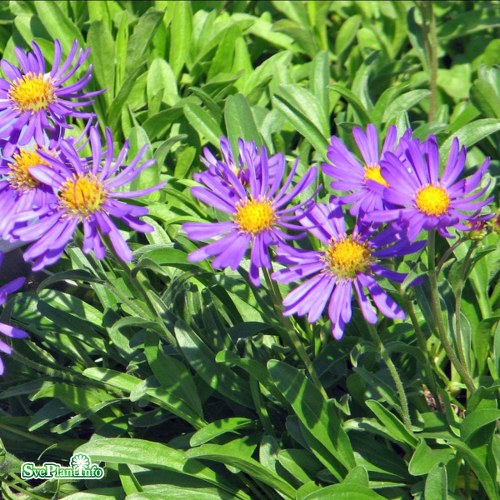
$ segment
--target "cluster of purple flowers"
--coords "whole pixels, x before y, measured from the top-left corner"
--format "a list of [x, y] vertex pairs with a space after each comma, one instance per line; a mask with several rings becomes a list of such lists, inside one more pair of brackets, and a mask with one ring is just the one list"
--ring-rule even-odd
[[[19, 48], [15, 49], [18, 65], [2, 60], [0, 64], [6, 78], [0, 78], [0, 204], [3, 208], [0, 223], [0, 238], [16, 246], [29, 245], [24, 252], [24, 259], [32, 263], [33, 270], [37, 271], [56, 263], [80, 226], [83, 230], [83, 252], [93, 252], [98, 259], [104, 258], [106, 251], [105, 243], [109, 242], [116, 256], [125, 261], [132, 261], [132, 253], [114, 220], [140, 232], [153, 231], [153, 227], [139, 219], [149, 212], [145, 207], [128, 204], [122, 200], [146, 195], [162, 187], [163, 183], [138, 191], [127, 191], [122, 188], [135, 179], [140, 173], [154, 164], [154, 160], [142, 161], [147, 147], [142, 148], [134, 158], [127, 160], [130, 147], [128, 141], [115, 153], [114, 141], [110, 130], [106, 129], [104, 142], [95, 123], [95, 116], [92, 112], [80, 110], [93, 104], [93, 98], [104, 91], [84, 91], [92, 76], [91, 64], [81, 77], [77, 77], [89, 54], [89, 50], [80, 50], [75, 40], [65, 60], [60, 42], [55, 40], [52, 69], [47, 70], [44, 57], [38, 45], [33, 41], [31, 51], [26, 52]], [[0, 288], [0, 306], [4, 303], [8, 293], [16, 291], [22, 286], [22, 280], [16, 280]], [[75, 119], [83, 120], [83, 131], [77, 139], [67, 133]], [[25, 333], [0, 323], [0, 332], [11, 337], [20, 337]], [[0, 342], [0, 350], [7, 353], [11, 350], [6, 344]], [[90, 156], [82, 154], [90, 148]]]
[[[215, 240], [190, 254], [190, 260], [197, 261], [214, 256], [213, 267], [237, 269], [250, 247], [250, 281], [259, 286], [259, 269], [272, 269], [270, 248], [281, 267], [271, 274], [272, 279], [282, 283], [302, 282], [286, 296], [283, 302], [285, 315], [306, 315], [310, 323], [317, 322], [327, 307], [334, 337], [340, 339], [352, 315], [352, 298], [354, 294], [363, 315], [369, 323], [377, 323], [377, 308], [384, 316], [404, 320], [404, 311], [378, 282], [382, 277], [400, 283], [407, 278], [406, 274], [396, 272], [383, 264], [382, 259], [393, 259], [421, 250], [427, 242], [420, 237], [423, 231], [435, 230], [444, 237], [453, 237], [447, 229], [470, 230], [475, 220], [482, 220], [481, 210], [491, 199], [481, 199], [489, 186], [479, 187], [489, 164], [489, 159], [470, 177], [462, 177], [467, 151], [455, 139], [441, 175], [437, 139], [433, 136], [422, 142], [413, 138], [411, 130], [407, 130], [398, 141], [396, 126], [389, 127], [381, 151], [375, 126], [371, 124], [365, 130], [354, 128], [353, 133], [360, 157], [352, 153], [338, 137], [332, 137], [327, 153], [328, 162], [322, 165], [323, 174], [333, 178], [331, 185], [335, 193], [327, 204], [314, 202], [315, 195], [305, 196], [305, 190], [316, 181], [316, 168], [312, 168], [293, 186], [297, 163], [286, 178], [284, 157], [280, 154], [269, 157], [265, 147], [257, 148], [253, 142], [238, 141], [239, 159], [234, 159], [227, 139], [221, 138], [222, 160], [218, 160], [206, 149], [202, 161], [208, 169], [195, 177], [202, 186], [192, 188], [192, 194], [203, 202], [224, 212], [227, 220], [213, 223], [185, 223], [183, 229], [192, 240]], [[305, 234], [315, 240], [309, 249], [293, 247], [290, 241], [301, 239]], [[356, 219], [354, 227], [348, 230], [344, 215], [345, 206]]]

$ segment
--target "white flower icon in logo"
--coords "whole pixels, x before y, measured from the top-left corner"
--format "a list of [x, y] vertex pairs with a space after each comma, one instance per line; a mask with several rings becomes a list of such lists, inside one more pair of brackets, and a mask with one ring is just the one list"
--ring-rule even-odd
[[77, 469], [80, 476], [83, 474], [83, 470], [89, 468], [91, 464], [90, 458], [85, 454], [76, 454], [71, 457], [70, 462], [70, 466]]

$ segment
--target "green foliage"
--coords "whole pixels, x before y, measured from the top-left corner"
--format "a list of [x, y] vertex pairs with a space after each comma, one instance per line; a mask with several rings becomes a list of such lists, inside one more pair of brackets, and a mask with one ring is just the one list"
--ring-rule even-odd
[[[435, 335], [427, 285], [393, 291], [412, 306], [432, 362], [433, 388], [411, 321], [381, 322], [376, 327], [404, 383], [412, 426], [404, 425], [395, 385], [357, 310], [341, 341], [332, 341], [326, 320], [312, 328], [302, 319], [292, 321], [328, 397], [311, 381], [300, 358], [280, 341], [286, 328], [267, 288], [251, 288], [245, 271], [214, 271], [207, 262], [191, 263], [186, 256], [197, 247], [180, 230], [184, 221], [217, 220], [217, 211], [203, 207], [189, 195], [193, 173], [202, 169], [199, 157], [204, 146], [215, 152], [222, 134], [228, 137], [235, 152], [239, 137], [300, 159], [299, 174], [310, 164], [323, 162], [331, 134], [352, 145], [352, 126], [374, 123], [381, 132], [396, 123], [401, 134], [410, 124], [417, 138], [436, 133], [444, 160], [455, 136], [469, 149], [469, 169], [491, 156], [491, 194], [500, 173], [500, 81], [498, 33], [500, 14], [499, 2], [434, 2], [439, 68], [434, 82], [420, 2], [295, 1], [223, 2], [151, 1], [0, 1], [0, 49], [5, 59], [14, 59], [14, 48], [36, 40], [51, 59], [51, 40], [60, 39], [66, 55], [74, 39], [90, 47], [94, 89], [107, 88], [94, 103], [100, 126], [109, 126], [119, 141], [130, 137], [133, 152], [148, 143], [158, 165], [134, 190], [167, 178], [170, 184], [159, 194], [148, 197], [149, 220], [157, 230], [146, 236], [128, 235], [135, 259], [130, 267], [110, 258], [102, 262], [72, 246], [50, 273], [33, 276], [28, 290], [11, 298], [2, 314], [30, 332], [30, 342], [17, 341], [0, 386], [0, 472], [2, 498], [131, 499], [373, 499], [499, 499], [500, 456], [498, 393], [500, 385], [500, 266], [498, 233], [451, 248], [447, 241], [439, 241], [440, 256], [450, 249], [438, 284], [452, 346], [463, 345], [465, 363], [478, 389], [473, 395], [466, 390]], [[21, 461], [54, 461], [65, 464], [76, 450], [105, 466], [106, 478], [95, 482], [47, 481], [37, 485], [19, 479]], [[320, 199], [331, 196], [326, 178]]]

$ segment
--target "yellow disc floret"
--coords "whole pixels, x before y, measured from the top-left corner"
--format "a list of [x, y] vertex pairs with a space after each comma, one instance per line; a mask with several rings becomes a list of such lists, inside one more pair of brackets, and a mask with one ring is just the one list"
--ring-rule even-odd
[[250, 199], [240, 201], [236, 206], [236, 212], [234, 216], [234, 220], [242, 232], [248, 233], [254, 236], [267, 229], [270, 229], [275, 224], [277, 217], [273, 207], [268, 200], [258, 200]]
[[364, 170], [364, 179], [365, 183], [369, 180], [379, 183], [386, 187], [389, 187], [389, 185], [382, 175], [381, 172], [381, 167], [377, 165], [373, 166], [366, 166]]
[[50, 165], [35, 151], [28, 151], [22, 148], [19, 152], [13, 155], [13, 161], [9, 165], [9, 172], [7, 178], [9, 183], [15, 190], [22, 191], [26, 191], [34, 188], [39, 185], [39, 181], [33, 177], [29, 171], [30, 168], [39, 165]]
[[72, 215], [80, 215], [86, 217], [92, 213], [100, 210], [107, 197], [107, 191], [99, 179], [95, 176], [91, 174], [81, 175], [68, 179], [62, 184], [61, 189], [58, 195], [62, 206]]
[[343, 237], [339, 239], [331, 238], [329, 245], [325, 252], [324, 259], [329, 271], [334, 275], [341, 278], [348, 279], [355, 278], [358, 273], [363, 273], [367, 271], [372, 261], [372, 257], [370, 247], [367, 243], [361, 242], [354, 238]]
[[429, 216], [441, 216], [446, 213], [450, 205], [450, 198], [446, 190], [442, 187], [438, 185], [429, 185], [419, 189], [415, 197], [415, 202], [418, 209], [423, 213]]
[[53, 102], [55, 97], [53, 84], [50, 78], [40, 73], [36, 74], [30, 72], [13, 82], [8, 92], [9, 97], [15, 104], [16, 108], [23, 112], [28, 111], [38, 111], [47, 108], [49, 104]]

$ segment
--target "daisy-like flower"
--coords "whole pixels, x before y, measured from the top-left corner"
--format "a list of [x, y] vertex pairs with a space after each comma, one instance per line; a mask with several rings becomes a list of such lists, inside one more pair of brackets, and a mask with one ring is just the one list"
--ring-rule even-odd
[[[286, 234], [287, 229], [304, 229], [293, 222], [298, 219], [294, 212], [298, 207], [310, 204], [310, 199], [292, 207], [288, 204], [315, 180], [318, 171], [314, 166], [308, 170], [295, 186], [291, 186], [298, 166], [298, 160], [294, 165], [288, 177], [284, 180], [285, 160], [284, 155], [276, 155], [277, 160], [273, 166], [274, 176], [270, 178], [268, 155], [266, 150], [263, 146], [256, 158], [245, 157], [246, 167], [248, 171], [248, 183], [244, 183], [226, 162], [220, 162], [221, 175], [208, 175], [197, 178], [205, 186], [192, 188], [191, 193], [203, 202], [228, 214], [231, 220], [213, 223], [187, 223], [182, 226], [189, 238], [195, 240], [206, 240], [219, 237], [216, 241], [204, 246], [190, 254], [189, 260], [195, 262], [216, 256], [212, 263], [215, 268], [229, 267], [234, 270], [238, 268], [250, 245], [251, 249], [249, 277], [254, 286], [260, 286], [260, 268], [270, 268], [269, 246], [296, 237]], [[240, 154], [243, 159], [245, 152], [240, 141]]]
[[43, 144], [45, 131], [54, 130], [55, 126], [68, 129], [67, 117], [89, 118], [93, 113], [77, 111], [76, 108], [93, 104], [92, 97], [103, 91], [83, 92], [84, 87], [90, 82], [92, 69], [91, 64], [80, 79], [68, 85], [68, 82], [82, 65], [89, 54], [89, 50], [78, 50], [78, 44], [75, 40], [66, 60], [62, 61], [62, 51], [60, 41], [54, 40], [54, 60], [52, 69], [47, 73], [43, 55], [38, 45], [32, 41], [33, 51], [25, 53], [22, 49], [16, 47], [15, 51], [20, 68], [3, 59], [0, 64], [6, 78], [0, 78], [0, 137], [7, 139], [5, 154], [10, 157], [16, 145], [23, 146], [27, 144], [34, 138], [38, 144]]
[[390, 227], [380, 232], [359, 219], [349, 235], [347, 232], [341, 206], [335, 203], [318, 204], [300, 218], [300, 222], [310, 233], [322, 243], [323, 248], [317, 251], [299, 250], [286, 245], [280, 245], [277, 249], [277, 260], [287, 267], [273, 273], [272, 278], [285, 284], [305, 279], [305, 281], [287, 295], [283, 302], [285, 315], [297, 314], [301, 316], [307, 314], [307, 318], [310, 323], [317, 322], [328, 304], [328, 315], [331, 320], [333, 337], [341, 339], [346, 324], [350, 321], [352, 314], [352, 297], [354, 292], [364, 317], [369, 323], [377, 322], [377, 314], [369, 299], [369, 296], [378, 310], [387, 317], [404, 320], [405, 315], [400, 306], [382, 289], [377, 280], [384, 277], [400, 283], [406, 278], [405, 274], [395, 272], [383, 266], [378, 259], [390, 257], [397, 257], [418, 251], [425, 245], [425, 241], [411, 244], [399, 236], [396, 230]]
[[[0, 157], [0, 175], [4, 178], [0, 182], [0, 205], [3, 209], [3, 216], [0, 220], [0, 236], [10, 242], [14, 239], [11, 233], [18, 214], [27, 210], [38, 209], [53, 202], [56, 197], [51, 187], [38, 181], [30, 172], [31, 168], [40, 165], [50, 165], [39, 153], [43, 152], [54, 157], [59, 157], [61, 153], [59, 145], [62, 139], [63, 130], [58, 128], [57, 133], [50, 137], [46, 135], [42, 144], [32, 143], [26, 146], [17, 148], [11, 157]], [[89, 120], [81, 135], [73, 141], [79, 152], [88, 142], [87, 135], [88, 131], [93, 121]], [[73, 139], [66, 139], [72, 142]]]
[[[250, 174], [248, 165], [252, 164], [258, 177], [261, 172], [260, 157], [259, 150], [254, 141], [245, 141], [242, 139], [238, 139], [238, 156], [237, 160], [234, 159], [230, 143], [226, 137], [220, 137], [220, 148], [222, 160], [217, 159], [207, 147], [203, 149], [204, 156], [200, 158], [202, 163], [207, 167], [206, 171], [194, 174], [193, 177], [197, 182], [204, 183], [204, 179], [208, 176], [213, 176], [222, 177], [230, 186], [231, 182], [225, 174], [228, 168], [236, 175], [243, 185], [247, 186], [250, 178]], [[267, 158], [267, 166], [269, 173], [269, 177], [273, 179], [277, 164], [284, 161], [283, 155], [279, 153]]]
[[[0, 287], [0, 307], [6, 302], [8, 295], [17, 291], [22, 287], [25, 281], [25, 278], [18, 278]], [[25, 331], [14, 327], [5, 323], [0, 322], [0, 333], [10, 338], [25, 338], [29, 335]], [[0, 340], [0, 352], [7, 354], [12, 354], [12, 347], [2, 340]], [[3, 361], [0, 356], [0, 375], [3, 375], [5, 370]], [[3, 260], [3, 255], [0, 253], [0, 265]]]
[[436, 230], [444, 237], [453, 237], [445, 228], [452, 227], [464, 231], [471, 230], [471, 225], [466, 222], [477, 218], [480, 210], [493, 199], [477, 201], [487, 190], [490, 184], [476, 191], [489, 165], [489, 157], [472, 176], [458, 180], [464, 169], [466, 158], [466, 147], [460, 148], [458, 139], [454, 138], [443, 174], [440, 178], [440, 162], [438, 145], [435, 136], [431, 136], [422, 144], [415, 140], [409, 141], [401, 157], [388, 153], [382, 161], [382, 174], [390, 186], [384, 190], [384, 199], [393, 205], [393, 210], [375, 211], [369, 215], [372, 220], [380, 222], [398, 220], [407, 226], [409, 240], [414, 241], [422, 230]]
[[90, 159], [80, 158], [73, 142], [63, 140], [60, 145], [62, 155], [56, 158], [40, 151], [40, 155], [49, 165], [39, 165], [30, 169], [30, 173], [40, 182], [52, 188], [55, 195], [55, 201], [37, 210], [29, 210], [19, 214], [16, 220], [21, 223], [25, 220], [36, 220], [24, 227], [16, 227], [13, 231], [14, 236], [23, 241], [34, 241], [24, 253], [25, 260], [33, 262], [33, 270], [37, 271], [57, 261], [79, 225], [83, 226], [83, 251], [87, 253], [92, 251], [99, 260], [105, 257], [106, 251], [103, 241], [103, 236], [108, 237], [117, 256], [125, 261], [132, 261], [132, 253], [112, 218], [117, 219], [137, 232], [151, 232], [155, 228], [139, 219], [149, 213], [147, 208], [125, 203], [119, 199], [142, 197], [164, 187], [164, 182], [146, 189], [135, 191], [118, 190], [138, 177], [140, 173], [154, 164], [154, 159], [139, 163], [146, 152], [146, 145], [129, 164], [123, 165], [129, 149], [127, 141], [115, 159], [114, 155], [113, 138], [110, 130], [106, 128], [106, 152], [103, 154], [100, 136], [96, 128], [90, 128], [90, 143], [92, 155]]
[[[335, 136], [331, 137], [331, 143], [326, 154], [330, 162], [322, 165], [323, 173], [336, 179], [330, 184], [334, 190], [347, 191], [351, 193], [338, 198], [341, 203], [352, 203], [350, 213], [355, 216], [359, 216], [360, 210], [366, 213], [373, 210], [386, 208], [387, 204], [382, 195], [384, 188], [388, 186], [387, 181], [382, 174], [380, 162], [385, 156], [387, 152], [397, 151], [397, 127], [391, 126], [388, 131], [381, 152], [379, 152], [379, 141], [376, 129], [373, 124], [369, 124], [365, 132], [360, 128], [356, 127], [352, 130], [354, 138], [363, 159], [363, 164], [354, 156], [340, 139]], [[412, 131], [407, 131], [400, 140], [404, 142], [410, 137]]]

